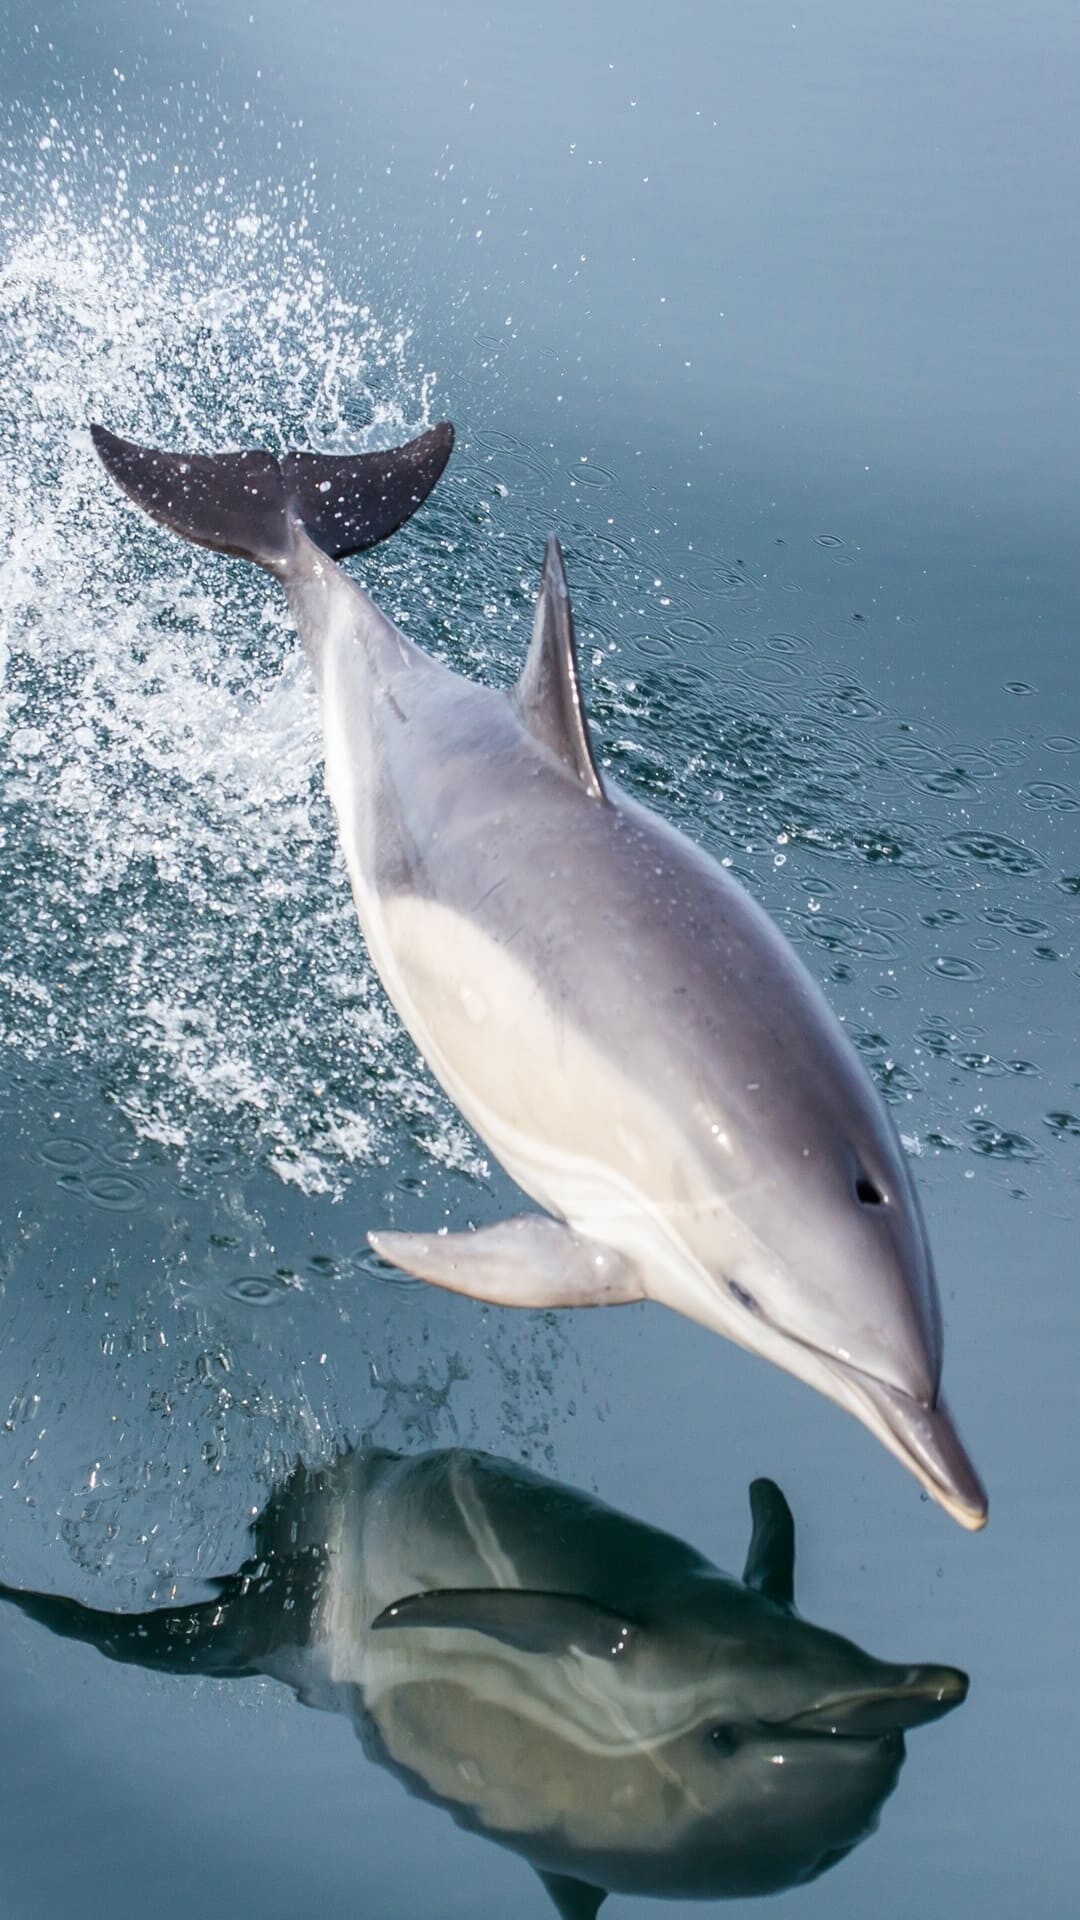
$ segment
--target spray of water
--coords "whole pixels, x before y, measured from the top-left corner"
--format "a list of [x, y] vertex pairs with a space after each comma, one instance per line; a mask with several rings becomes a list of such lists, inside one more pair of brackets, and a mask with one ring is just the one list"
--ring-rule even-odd
[[449, 1165], [475, 1165], [473, 1148], [390, 1019], [360, 942], [322, 788], [317, 711], [279, 593], [265, 577], [172, 542], [129, 510], [104, 484], [86, 429], [96, 417], [149, 444], [361, 447], [404, 439], [429, 422], [433, 377], [416, 361], [405, 322], [378, 318], [359, 292], [335, 284], [309, 235], [305, 193], [265, 187], [249, 205], [219, 176], [185, 188], [182, 221], [170, 220], [134, 164], [99, 162], [87, 191], [85, 152], [54, 123], [39, 143], [37, 165], [9, 184], [0, 239], [0, 749], [2, 753], [0, 1041], [30, 1060], [45, 1054], [85, 1060], [138, 1132], [184, 1153], [209, 1140], [262, 1160], [309, 1190], [336, 1187], [345, 1164], [384, 1155], [401, 1127]]

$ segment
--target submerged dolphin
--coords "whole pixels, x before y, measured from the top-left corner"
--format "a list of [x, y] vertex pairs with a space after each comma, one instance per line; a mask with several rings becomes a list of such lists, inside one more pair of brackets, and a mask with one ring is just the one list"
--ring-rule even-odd
[[871, 1833], [904, 1761], [904, 1731], [941, 1717], [965, 1698], [967, 1678], [952, 1667], [888, 1665], [793, 1613], [793, 1521], [779, 1488], [764, 1480], [751, 1487], [754, 1530], [742, 1583], [720, 1572], [687, 1544], [512, 1463], [461, 1450], [407, 1458], [372, 1449], [341, 1456], [325, 1471], [295, 1470], [256, 1523], [251, 1558], [207, 1603], [127, 1615], [96, 1611], [71, 1600], [0, 1587], [0, 1595], [61, 1635], [87, 1641], [112, 1658], [161, 1671], [231, 1677], [265, 1674], [291, 1687], [303, 1704], [349, 1715], [371, 1756], [397, 1773], [412, 1791], [445, 1807], [459, 1823], [517, 1852], [539, 1871], [564, 1920], [592, 1920], [607, 1891], [703, 1898], [769, 1893], [813, 1879]]
[[600, 774], [584, 715], [567, 587], [558, 542], [548, 542], [531, 646], [519, 682], [509, 694], [464, 680], [408, 640], [331, 560], [374, 544], [400, 525], [430, 491], [450, 454], [453, 430], [444, 424], [403, 448], [353, 459], [260, 453], [190, 456], [150, 452], [94, 427], [94, 444], [111, 475], [151, 516], [189, 539], [263, 564], [282, 582], [320, 688], [327, 774], [361, 927], [386, 990], [437, 1078], [518, 1184], [545, 1210], [470, 1234], [372, 1234], [377, 1253], [415, 1275], [486, 1301], [537, 1307], [659, 1300], [772, 1360], [855, 1413], [963, 1526], [983, 1526], [987, 1499], [941, 1399], [942, 1322], [927, 1237], [909, 1169], [882, 1101], [810, 975], [766, 915], [716, 862]]

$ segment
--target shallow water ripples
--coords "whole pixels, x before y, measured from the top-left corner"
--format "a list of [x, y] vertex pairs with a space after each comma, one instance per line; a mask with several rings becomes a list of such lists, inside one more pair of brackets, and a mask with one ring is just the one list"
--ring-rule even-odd
[[[761, 582], [723, 629], [681, 613], [667, 623], [663, 650], [632, 633], [611, 660], [602, 646], [592, 655], [592, 710], [608, 742], [605, 762], [625, 785], [679, 819], [762, 898], [825, 980], [914, 1153], [960, 1150], [1001, 1164], [1004, 1177], [1073, 1138], [1079, 1089], [1056, 1037], [1061, 1015], [1045, 985], [1048, 967], [1077, 971], [1075, 841], [1068, 823], [1070, 791], [1028, 777], [1046, 753], [1072, 753], [1070, 738], [954, 741], [942, 725], [891, 710], [866, 667], [857, 677], [829, 665], [839, 650], [826, 634], [769, 632], [772, 592]], [[970, 1087], [1001, 1052], [1003, 1085], [989, 1099]], [[891, 1043], [878, 1031], [885, 1017], [896, 1038]]]
[[[316, 1465], [351, 1440], [391, 1447], [508, 1443], [523, 1458], [550, 1462], [554, 1433], [588, 1399], [602, 1418], [604, 1405], [570, 1331], [551, 1316], [526, 1315], [495, 1322], [427, 1289], [418, 1314], [415, 1283], [384, 1276], [366, 1247], [365, 1227], [395, 1216], [383, 1173], [353, 1186], [351, 1208], [332, 1210], [219, 1148], [194, 1151], [182, 1170], [172, 1150], [106, 1121], [86, 1081], [54, 1067], [13, 1067], [11, 1054], [0, 1067], [0, 1186], [9, 1199], [0, 1228], [0, 1291], [5, 1331], [0, 1353], [0, 1487], [6, 1577], [93, 1594], [100, 1575], [133, 1606], [167, 1596], [181, 1571], [187, 1589], [243, 1555], [245, 1526], [272, 1483], [300, 1457]], [[402, 1175], [400, 1201], [440, 1212], [461, 1200], [462, 1175], [440, 1174], [443, 1185]], [[553, 1407], [552, 1380], [558, 1376], [566, 1402]], [[59, 1568], [53, 1550], [57, 1536], [65, 1551]]]

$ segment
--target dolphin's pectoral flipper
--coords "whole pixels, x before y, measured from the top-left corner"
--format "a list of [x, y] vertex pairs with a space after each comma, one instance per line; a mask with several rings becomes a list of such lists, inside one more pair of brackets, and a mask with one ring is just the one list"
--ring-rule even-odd
[[475, 1631], [525, 1653], [559, 1655], [577, 1651], [604, 1660], [620, 1659], [630, 1650], [639, 1629], [624, 1617], [590, 1600], [574, 1595], [512, 1588], [490, 1589], [437, 1590], [410, 1596], [386, 1608], [373, 1623], [376, 1630], [398, 1628]]
[[594, 1920], [607, 1896], [606, 1890], [569, 1876], [538, 1870], [538, 1876], [554, 1904], [560, 1920]]
[[488, 1303], [530, 1308], [578, 1307], [623, 1304], [644, 1298], [644, 1290], [633, 1266], [605, 1244], [582, 1237], [545, 1215], [525, 1215], [473, 1232], [421, 1235], [389, 1231], [368, 1234], [369, 1243], [377, 1255], [392, 1265], [442, 1287]]
[[794, 1566], [795, 1544], [793, 1515], [781, 1489], [770, 1479], [757, 1478], [749, 1488], [753, 1529], [743, 1575], [744, 1584], [754, 1589], [776, 1604], [788, 1608], [794, 1605]]
[[523, 670], [510, 698], [520, 718], [531, 734], [559, 759], [591, 799], [604, 799], [605, 791], [592, 749], [581, 691], [572, 613], [559, 541], [552, 535], [547, 543], [530, 647]]
[[443, 471], [453, 446], [453, 428], [444, 422], [404, 446], [359, 456], [330, 456], [290, 451], [279, 460], [266, 450], [207, 455], [165, 453], [121, 439], [98, 425], [90, 427], [96, 451], [114, 480], [152, 518], [191, 541], [282, 572], [294, 542], [290, 523], [299, 521], [311, 542], [336, 559], [374, 546], [398, 529], [425, 499]]

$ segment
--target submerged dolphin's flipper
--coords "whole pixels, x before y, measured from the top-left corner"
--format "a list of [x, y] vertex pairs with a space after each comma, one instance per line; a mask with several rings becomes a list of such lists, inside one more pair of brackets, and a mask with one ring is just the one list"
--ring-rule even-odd
[[440, 477], [453, 447], [453, 427], [444, 422], [402, 447], [358, 456], [332, 456], [290, 451], [279, 460], [266, 450], [200, 455], [156, 451], [119, 438], [97, 424], [90, 428], [95, 448], [111, 476], [149, 516], [189, 540], [281, 572], [287, 564], [297, 521], [317, 547], [336, 559], [374, 546], [398, 529], [421, 504]]
[[560, 1920], [595, 1920], [600, 1908], [607, 1896], [606, 1890], [569, 1876], [538, 1870], [538, 1876], [554, 1904]]
[[637, 1629], [634, 1623], [589, 1599], [567, 1594], [511, 1588], [438, 1590], [412, 1595], [387, 1607], [373, 1622], [374, 1631], [395, 1628], [474, 1631], [525, 1653], [559, 1655], [575, 1651], [606, 1660], [619, 1659], [632, 1649]]
[[543, 1215], [524, 1215], [474, 1232], [422, 1235], [388, 1231], [367, 1234], [370, 1246], [381, 1259], [419, 1278], [487, 1303], [534, 1308], [625, 1304], [645, 1297], [641, 1282], [633, 1267], [606, 1245], [577, 1236], [571, 1229]]
[[592, 749], [581, 691], [572, 612], [560, 545], [553, 535], [547, 542], [530, 648], [523, 669], [511, 697], [517, 714], [534, 738], [554, 754], [591, 799], [605, 798], [602, 780]]
[[794, 1566], [795, 1544], [793, 1515], [781, 1489], [770, 1479], [758, 1478], [751, 1485], [749, 1490], [753, 1528], [743, 1575], [744, 1584], [761, 1593], [776, 1604], [789, 1609], [794, 1605]]

